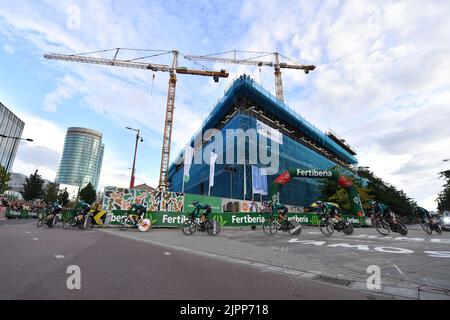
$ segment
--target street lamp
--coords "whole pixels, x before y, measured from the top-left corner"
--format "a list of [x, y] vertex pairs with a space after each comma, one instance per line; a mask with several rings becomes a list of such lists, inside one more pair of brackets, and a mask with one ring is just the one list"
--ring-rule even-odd
[[[8, 159], [2, 179], [2, 181], [5, 180], [8, 169], [10, 166], [11, 162], [14, 152], [15, 146], [13, 145], [11, 152]], [[18, 141], [22, 140], [25, 141], [32, 142], [35, 140], [31, 139], [27, 139], [25, 138], [8, 136], [3, 134], [0, 134], [0, 137], [3, 138], [12, 139]], [[0, 193], [3, 193], [4, 191], [2, 186], [0, 186], [1, 188]]]
[[137, 151], [139, 140], [143, 143], [143, 139], [140, 135], [140, 129], [136, 129], [128, 127], [126, 127], [126, 129], [134, 131], [138, 134], [136, 134], [136, 139], [134, 155], [133, 164], [130, 182], [130, 189], [133, 188], [134, 188], [135, 176], [135, 167], [136, 161]]

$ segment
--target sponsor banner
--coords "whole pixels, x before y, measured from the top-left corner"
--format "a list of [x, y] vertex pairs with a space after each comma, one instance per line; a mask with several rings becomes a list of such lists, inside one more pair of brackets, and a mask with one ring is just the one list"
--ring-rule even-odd
[[38, 213], [29, 211], [30, 210], [13, 210], [9, 208], [7, 208], [5, 212], [5, 216], [8, 218], [36, 218], [38, 217]]
[[[232, 212], [219, 213], [218, 212], [210, 214], [210, 219], [216, 220], [223, 226], [236, 227], [261, 225], [269, 216], [267, 213], [243, 212], [236, 213]], [[144, 218], [150, 220], [153, 227], [181, 227], [185, 221], [189, 219], [189, 213], [163, 212], [152, 212], [145, 214]], [[320, 221], [320, 216], [315, 214], [297, 214], [292, 213], [288, 214], [288, 219], [306, 225], [318, 225]], [[109, 219], [107, 217], [108, 225], [114, 226], [118, 224], [118, 222], [127, 216], [127, 212], [125, 211], [116, 210], [111, 213]], [[344, 216], [344, 218], [357, 225], [360, 225], [360, 220], [352, 216]]]
[[203, 204], [207, 204], [211, 205], [212, 213], [218, 213], [222, 212], [222, 199], [217, 197], [211, 197], [199, 195], [191, 194], [185, 194], [184, 197], [184, 208], [183, 212], [190, 213], [195, 209], [193, 205], [192, 206], [192, 202], [196, 200]]

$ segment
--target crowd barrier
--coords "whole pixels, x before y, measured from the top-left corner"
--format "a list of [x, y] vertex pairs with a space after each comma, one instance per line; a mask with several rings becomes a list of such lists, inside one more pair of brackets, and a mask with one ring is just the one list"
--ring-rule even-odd
[[[269, 217], [267, 213], [246, 212], [240, 213], [224, 212], [226, 213], [212, 213], [209, 218], [218, 221], [224, 227], [234, 227], [255, 226], [262, 225], [264, 221]], [[162, 227], [167, 228], [173, 227], [177, 228], [182, 226], [185, 221], [189, 218], [189, 214], [177, 212], [149, 212], [145, 214], [145, 218], [151, 221], [154, 228]], [[320, 221], [320, 216], [316, 214], [309, 214], [289, 213], [287, 216], [289, 220], [294, 220], [303, 225], [318, 225]], [[112, 227], [117, 226], [120, 220], [127, 216], [127, 211], [123, 210], [114, 210], [104, 215], [104, 225]], [[16, 218], [25, 219], [38, 218], [39, 213], [23, 210], [18, 211], [7, 208], [5, 214], [6, 218]], [[357, 217], [349, 215], [343, 215], [343, 218], [349, 221], [355, 226], [365, 227], [371, 225], [370, 218], [366, 217]], [[72, 211], [63, 211], [62, 217], [72, 214]]]

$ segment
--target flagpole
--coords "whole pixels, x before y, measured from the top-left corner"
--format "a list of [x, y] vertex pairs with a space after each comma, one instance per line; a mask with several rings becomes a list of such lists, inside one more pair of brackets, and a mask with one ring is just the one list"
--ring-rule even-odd
[[182, 189], [182, 193], [184, 193], [184, 189], [185, 181], [184, 182], [185, 178], [183, 173], [183, 176]]
[[244, 193], [243, 200], [245, 200], [247, 191], [246, 188], [246, 165], [244, 160], [244, 176], [243, 174], [244, 178], [243, 182], [244, 184]]

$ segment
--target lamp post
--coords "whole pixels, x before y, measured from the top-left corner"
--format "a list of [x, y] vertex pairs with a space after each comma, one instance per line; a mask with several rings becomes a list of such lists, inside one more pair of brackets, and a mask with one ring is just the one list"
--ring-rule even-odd
[[[15, 146], [13, 145], [11, 152], [8, 159], [2, 179], [2, 181], [5, 180], [7, 172], [10, 171], [7, 169], [9, 169], [14, 153]], [[35, 141], [32, 139], [27, 139], [25, 138], [8, 136], [3, 134], [0, 134], [0, 137], [3, 138], [8, 139], [12, 139], [18, 141], [22, 141], [20, 140], [31, 142]], [[3, 193], [4, 191], [2, 185], [0, 185], [0, 193]]]
[[128, 127], [126, 127], [126, 129], [134, 131], [138, 134], [136, 134], [136, 139], [134, 155], [132, 170], [130, 182], [130, 189], [134, 188], [135, 176], [135, 167], [137, 154], [137, 150], [139, 141], [143, 142], [143, 138], [140, 135], [140, 129], [136, 129]]

